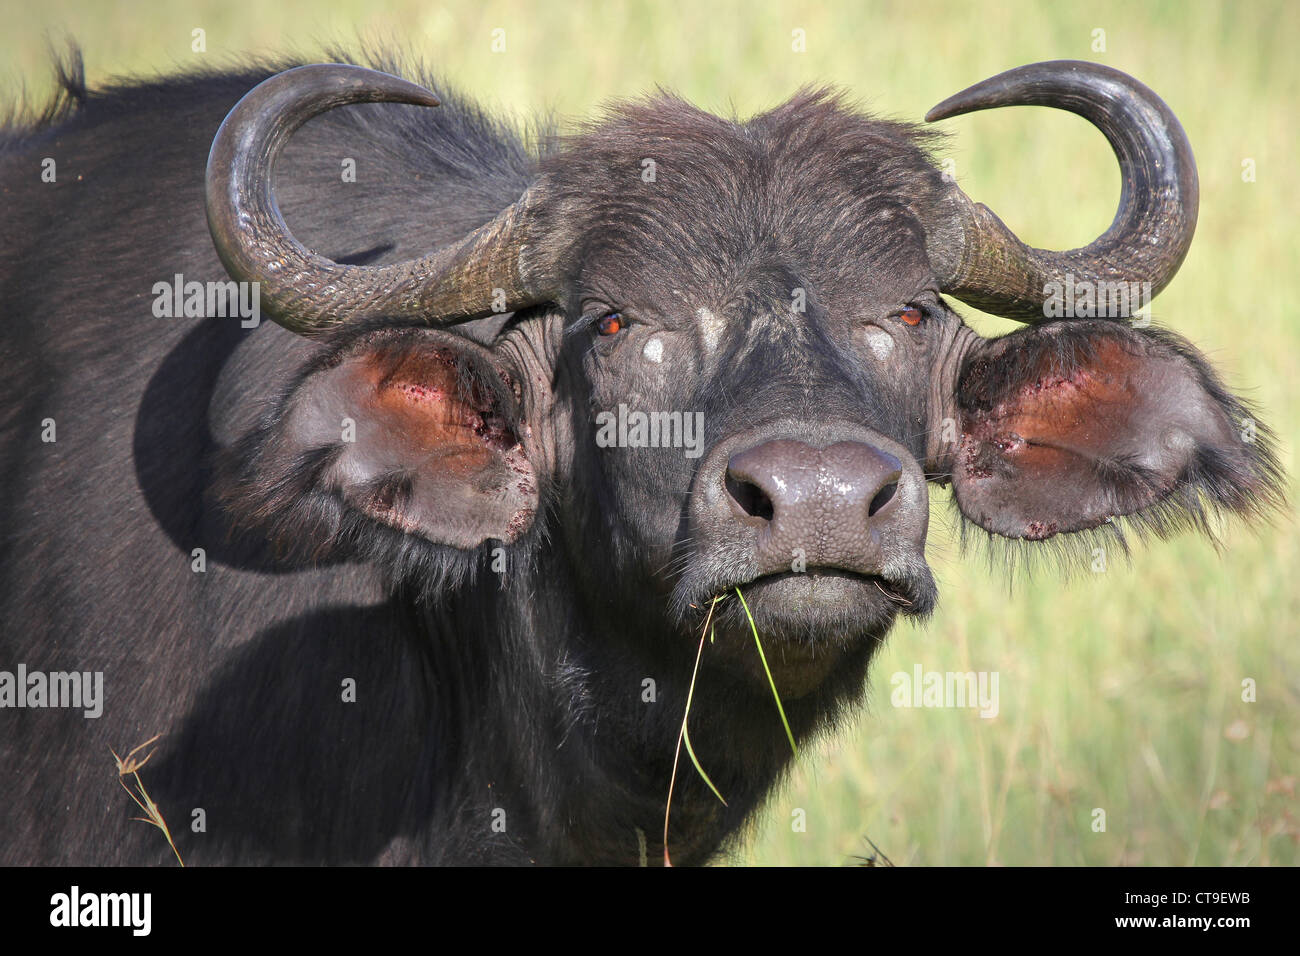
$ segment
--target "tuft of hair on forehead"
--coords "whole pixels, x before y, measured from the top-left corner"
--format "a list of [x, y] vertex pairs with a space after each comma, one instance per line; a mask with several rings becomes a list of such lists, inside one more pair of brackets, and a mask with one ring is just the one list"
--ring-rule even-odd
[[863, 230], [879, 232], [882, 213], [918, 210], [933, 203], [947, 188], [931, 155], [943, 134], [915, 124], [876, 118], [853, 105], [844, 93], [831, 88], [805, 88], [782, 105], [743, 121], [716, 116], [663, 89], [640, 99], [607, 105], [598, 116], [553, 144], [540, 167], [590, 240], [622, 249], [662, 248], [681, 255], [685, 265], [700, 266], [691, 255], [703, 248], [740, 260], [763, 248], [795, 254], [796, 259], [838, 253], [864, 241]]
[[918, 172], [934, 169], [930, 153], [947, 137], [943, 132], [925, 125], [879, 118], [856, 105], [845, 91], [829, 87], [803, 88], [783, 104], [745, 120], [717, 116], [662, 88], [639, 98], [605, 104], [596, 117], [581, 124], [576, 131], [555, 140], [546, 162], [560, 166], [617, 153], [674, 146], [690, 150], [695, 157], [745, 165], [762, 156], [795, 159], [815, 153], [840, 159], [847, 167], [900, 175], [895, 184], [901, 186]]

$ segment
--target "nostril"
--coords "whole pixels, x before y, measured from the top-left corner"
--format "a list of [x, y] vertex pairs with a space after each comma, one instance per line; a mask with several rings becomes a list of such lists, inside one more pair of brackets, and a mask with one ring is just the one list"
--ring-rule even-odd
[[770, 498], [757, 486], [743, 479], [735, 477], [729, 470], [724, 478], [727, 491], [743, 512], [751, 516], [770, 521], [774, 514], [774, 507]]
[[868, 517], [872, 517], [890, 502], [893, 498], [897, 490], [897, 482], [891, 482], [880, 489], [870, 503], [868, 511]]

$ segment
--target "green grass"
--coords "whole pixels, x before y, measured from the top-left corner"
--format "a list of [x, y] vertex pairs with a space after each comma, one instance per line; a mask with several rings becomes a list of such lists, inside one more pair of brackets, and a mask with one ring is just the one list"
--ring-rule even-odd
[[[808, 753], [734, 860], [749, 863], [837, 863], [863, 852], [865, 833], [897, 864], [1251, 864], [1300, 862], [1294, 788], [1300, 764], [1300, 590], [1295, 587], [1300, 541], [1291, 516], [1258, 534], [1230, 526], [1221, 551], [1194, 537], [1138, 549], [1129, 566], [1111, 556], [1107, 572], [1064, 581], [1047, 572], [1008, 591], [1005, 576], [956, 551], [945, 492], [936, 492], [930, 551], [944, 598], [929, 625], [896, 629], [870, 680], [872, 704], [861, 717]], [[0, 82], [38, 97], [49, 88], [43, 36], [69, 34], [82, 41], [92, 81], [123, 71], [159, 71], [256, 52], [313, 51], [329, 41], [397, 38], [490, 106], [525, 115], [542, 108], [583, 117], [608, 98], [634, 95], [662, 83], [710, 109], [745, 114], [776, 104], [804, 83], [838, 83], [884, 114], [913, 119], [951, 92], [1013, 65], [1054, 58], [1091, 58], [1133, 73], [1161, 94], [1180, 117], [1196, 150], [1202, 182], [1199, 231], [1178, 279], [1155, 303], [1155, 321], [1178, 328], [1207, 352], [1232, 384], [1256, 401], [1280, 436], [1283, 466], [1293, 476], [1300, 406], [1300, 305], [1296, 118], [1300, 79], [1292, 46], [1300, 31], [1300, 5], [1289, 3], [1138, 2], [957, 4], [930, 2], [713, 3], [359, 2], [44, 3], [8, 5], [0, 48]], [[1076, 116], [1019, 108], [944, 123], [962, 187], [991, 206], [1028, 242], [1062, 248], [1085, 243], [1109, 225], [1120, 181], [1104, 140]], [[930, 671], [997, 670], [1001, 712], [988, 721], [967, 710], [891, 708], [889, 677], [918, 663]], [[968, 320], [987, 335], [1011, 326], [967, 309]], [[208, 52], [201, 58], [189, 51], [192, 28], [205, 28]], [[505, 28], [507, 53], [491, 54], [491, 30]], [[806, 30], [807, 53], [791, 52], [791, 30]], [[807, 832], [790, 832], [793, 808], [806, 810]], [[1240, 700], [1244, 678], [1257, 681], [1257, 702]], [[1106, 832], [1092, 831], [1093, 808], [1106, 810]], [[1095, 28], [1105, 29], [1107, 52], [1092, 51]], [[1241, 181], [1245, 158], [1256, 163], [1256, 182]]]

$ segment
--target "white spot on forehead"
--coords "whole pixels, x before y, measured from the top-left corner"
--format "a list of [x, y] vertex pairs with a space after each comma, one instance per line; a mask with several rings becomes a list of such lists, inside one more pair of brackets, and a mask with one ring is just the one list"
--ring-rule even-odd
[[663, 358], [663, 343], [659, 336], [653, 336], [646, 343], [643, 350], [643, 356], [647, 361], [658, 364], [662, 362]]
[[706, 349], [711, 352], [716, 351], [721, 340], [724, 324], [710, 309], [701, 307], [697, 310], [696, 314], [700, 327]]
[[884, 330], [874, 327], [868, 327], [865, 333], [868, 345], [875, 356], [881, 360], [888, 359], [895, 346], [893, 338]]

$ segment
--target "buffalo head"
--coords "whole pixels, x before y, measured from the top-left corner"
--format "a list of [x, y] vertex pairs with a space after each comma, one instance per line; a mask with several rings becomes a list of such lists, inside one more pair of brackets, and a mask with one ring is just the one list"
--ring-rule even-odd
[[[948, 484], [965, 523], [1006, 538], [1036, 540], [1089, 529], [1169, 531], [1183, 524], [1203, 526], [1217, 508], [1247, 516], [1276, 499], [1277, 472], [1265, 431], [1242, 431], [1250, 411], [1227, 391], [1198, 351], [1174, 334], [1128, 320], [1176, 274], [1194, 234], [1199, 190], [1191, 149], [1178, 121], [1155, 94], [1126, 75], [1094, 64], [1056, 61], [1008, 71], [943, 102], [926, 119], [1028, 103], [1078, 112], [1106, 135], [1120, 163], [1124, 189], [1113, 225], [1089, 246], [1064, 253], [1031, 248], [938, 171], [921, 128], [862, 117], [828, 92], [809, 92], [743, 124], [714, 117], [666, 95], [630, 105], [541, 153], [532, 187], [478, 230], [417, 260], [367, 266], [340, 264], [304, 248], [288, 231], [271, 193], [271, 168], [282, 145], [310, 117], [345, 104], [381, 101], [436, 106], [432, 93], [386, 74], [344, 65], [298, 67], [262, 83], [231, 112], [212, 147], [207, 180], [207, 216], [221, 258], [234, 278], [260, 283], [263, 306], [285, 328], [320, 340], [321, 350], [231, 459], [227, 501], [286, 547], [379, 560], [432, 595], [504, 553], [510, 566], [559, 577], [606, 624], [611, 644], [635, 640], [688, 653], [714, 598], [741, 592], [766, 642], [778, 686], [789, 699], [849, 693], [896, 614], [926, 615], [937, 598], [925, 553], [930, 483]], [[763, 680], [740, 601], [717, 604], [715, 665], [739, 688]], [[988, 340], [965, 325], [947, 296], [1028, 324], [1023, 330]]]

